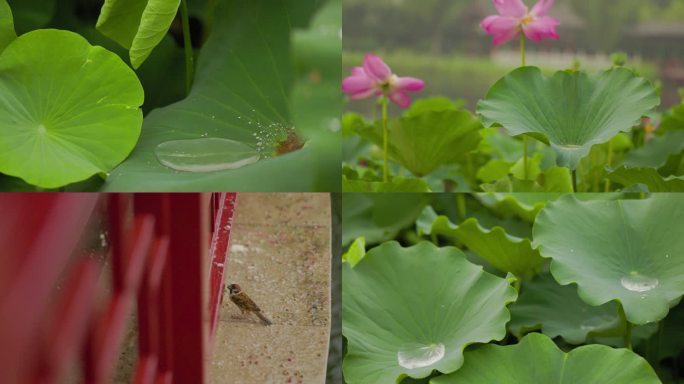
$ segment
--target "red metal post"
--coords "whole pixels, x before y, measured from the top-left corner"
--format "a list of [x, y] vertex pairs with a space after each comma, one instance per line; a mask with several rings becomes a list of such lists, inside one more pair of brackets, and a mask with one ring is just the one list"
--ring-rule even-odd
[[[128, 318], [137, 305], [139, 326], [139, 357], [134, 374], [133, 383], [179, 384], [204, 382], [208, 347], [215, 329], [219, 303], [221, 299], [224, 267], [227, 257], [236, 193], [213, 194], [201, 194], [113, 194], [101, 199], [98, 194], [0, 194], [0, 294], [0, 384], [18, 384], [31, 382], [57, 383], [81, 355], [85, 383], [108, 383], [112, 378]], [[101, 219], [99, 207], [107, 207], [109, 248], [105, 246], [95, 252], [103, 253], [96, 258], [84, 253], [83, 236], [88, 237], [93, 218]], [[104, 293], [98, 291], [104, 252], [108, 252], [112, 271], [112, 290], [99, 305], [95, 299]], [[214, 235], [209, 243], [210, 229]]]
[[44, 334], [41, 330], [46, 317], [50, 299], [58, 279], [71, 257], [94, 209], [98, 196], [89, 194], [3, 194], [0, 199], [0, 210], [3, 214], [0, 227], [0, 270], [4, 270], [0, 286], [0, 369], [3, 383], [24, 383], [37, 370], [38, 354], [42, 347], [41, 338]]
[[222, 300], [225, 267], [228, 261], [229, 245], [235, 207], [236, 201], [236, 193], [217, 193], [213, 197], [216, 202], [211, 246], [210, 252], [211, 261], [209, 271], [210, 296], [209, 301], [210, 340], [212, 340], [216, 329], [218, 317], [219, 307]]
[[209, 194], [170, 194], [170, 222], [169, 253], [171, 269], [171, 289], [173, 300], [171, 304], [171, 322], [173, 342], [173, 383], [203, 383], [205, 379], [205, 364], [207, 337], [205, 320], [207, 308], [205, 304], [206, 289], [203, 285], [209, 240]]

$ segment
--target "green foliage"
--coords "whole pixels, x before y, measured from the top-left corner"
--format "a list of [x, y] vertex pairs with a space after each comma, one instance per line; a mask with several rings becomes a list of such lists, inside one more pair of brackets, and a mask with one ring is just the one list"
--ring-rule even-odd
[[[485, 383], [645, 383], [676, 382], [681, 379], [676, 363], [682, 357], [682, 279], [684, 198], [676, 194], [656, 194], [631, 200], [614, 193], [560, 195], [561, 194], [395, 194], [343, 195], [343, 234], [347, 244], [368, 234], [376, 239], [365, 245], [359, 239], [349, 247], [343, 272], [343, 333], [349, 342], [343, 370], [347, 382]], [[461, 359], [462, 343], [451, 343], [451, 334], [470, 333], [470, 326], [492, 323], [479, 317], [496, 318], [509, 307], [511, 315], [506, 338], [467, 348]], [[520, 293], [512, 304], [479, 285], [483, 269], [506, 280]], [[407, 211], [413, 212], [415, 230], [404, 224]], [[384, 227], [370, 223], [371, 212], [385, 220]], [[472, 297], [496, 299], [488, 304], [467, 301]], [[450, 307], [457, 307], [461, 316], [451, 317]], [[543, 335], [527, 333], [539, 330]], [[469, 337], [459, 338], [467, 344]]]
[[548, 337], [553, 338], [560, 336], [567, 342], [573, 344], [582, 344], [586, 342], [589, 334], [610, 331], [621, 326], [618, 314], [618, 303], [610, 302], [600, 306], [591, 306], [580, 299], [574, 286], [570, 285], [565, 286], [559, 285], [550, 275], [544, 274], [526, 284], [515, 304], [511, 306], [512, 319], [508, 326], [519, 339], [528, 331], [539, 330]]
[[342, 198], [343, 208], [343, 231], [342, 246], [345, 246], [358, 237], [364, 236], [368, 244], [374, 244], [394, 237], [402, 229], [413, 223], [428, 202], [428, 197], [420, 194], [410, 194], [398, 193], [394, 194], [355, 193], [351, 194], [344, 194]]
[[12, 13], [6, 0], [0, 0], [0, 54], [6, 46], [16, 38], [16, 33], [14, 27], [14, 23]]
[[143, 101], [143, 90], [134, 72], [117, 56], [101, 47], [91, 45], [81, 36], [72, 32], [56, 30], [38, 30], [19, 36], [0, 55], [0, 138], [0, 152], [5, 153], [0, 159], [0, 172], [21, 178], [31, 184], [44, 188], [54, 188], [84, 180], [98, 173], [107, 173], [127, 156], [133, 148], [140, 133], [142, 121], [142, 113], [139, 108]]
[[[546, 77], [537, 67], [523, 67], [515, 70], [495, 83], [477, 109], [484, 128], [470, 114], [461, 101], [440, 97], [419, 99], [398, 118], [390, 118], [388, 122], [388, 149], [391, 174], [399, 177], [392, 183], [382, 185], [383, 139], [382, 120], [368, 122], [359, 114], [349, 113], [342, 119], [343, 141], [343, 191], [349, 191], [446, 191], [524, 192], [529, 193], [552, 192], [608, 192], [644, 183], [646, 191], [677, 190], [675, 178], [684, 175], [684, 149], [679, 133], [668, 133], [678, 129], [676, 108], [665, 116], [666, 129], [658, 129], [653, 137], [653, 118], [639, 119], [645, 115], [650, 114], [660, 101], [654, 88], [648, 81], [626, 68], [615, 68], [590, 75], [581, 71], [558, 71]], [[630, 169], [639, 169], [639, 175], [623, 176], [622, 165]], [[523, 145], [527, 146], [527, 162], [523, 158]], [[663, 176], [650, 172], [651, 167]], [[414, 178], [405, 178], [408, 171]]]
[[353, 268], [365, 255], [365, 237], [359, 237], [353, 241], [348, 250], [342, 256], [343, 262], [349, 263]]
[[661, 320], [667, 315], [669, 308], [678, 303], [684, 293], [684, 281], [678, 277], [684, 274], [680, 260], [684, 259], [684, 239], [679, 230], [684, 226], [684, 199], [675, 194], [655, 194], [644, 200], [606, 201], [579, 201], [572, 195], [567, 195], [549, 204], [541, 211], [534, 224], [534, 245], [539, 247], [541, 255], [552, 259], [551, 272], [560, 285], [577, 284], [579, 296], [590, 305], [600, 305], [616, 299], [623, 306], [627, 321], [636, 324], [643, 324]]
[[640, 117], [648, 113], [659, 104], [659, 99], [649, 82], [626, 69], [616, 68], [592, 76], [580, 71], [559, 71], [549, 78], [544, 77], [537, 67], [524, 67], [515, 70], [496, 83], [490, 90], [484, 100], [479, 103], [477, 112], [482, 116], [485, 126], [500, 124], [511, 136], [530, 134], [548, 142], [557, 155], [556, 164], [575, 170], [582, 158], [588, 154], [593, 145], [607, 142], [621, 131], [628, 131]]
[[97, 22], [97, 29], [101, 32], [129, 50], [130, 60], [133, 67], [138, 68], [150, 54], [155, 47], [162, 39], [168, 30], [175, 16], [181, 0], [150, 0], [146, 1], [132, 0], [105, 0], [100, 16]]
[[466, 362], [462, 369], [453, 374], [431, 380], [431, 384], [474, 384], [507, 383], [515, 384], [538, 383], [558, 384], [567, 383], [602, 384], [661, 384], [656, 374], [644, 359], [631, 351], [624, 349], [615, 349], [601, 345], [591, 345], [583, 346], [566, 353], [557, 347], [552, 340], [543, 335], [533, 333], [522, 339], [519, 344], [508, 346], [487, 345], [479, 349], [466, 353]]
[[[104, 8], [89, 2], [67, 0], [56, 7], [53, 1], [9, 1], [11, 12], [4, 0], [0, 4], [0, 51], [9, 43], [9, 48], [32, 36], [76, 32], [96, 46], [72, 53], [73, 47], [51, 39], [39, 42], [47, 45], [40, 63], [49, 61], [49, 66], [27, 67], [22, 74], [12, 70], [0, 74], [0, 107], [11, 108], [11, 114], [0, 116], [0, 130], [10, 129], [13, 134], [0, 142], [0, 146], [16, 149], [0, 159], [0, 189], [27, 190], [39, 188], [146, 191], [285, 190], [340, 190], [340, 178], [330, 171], [339, 166], [339, 116], [341, 97], [339, 92], [341, 36], [341, 4], [339, 0], [252, 2], [247, 7], [236, 1], [223, 2], [207, 13], [216, 19], [215, 27], [205, 29], [208, 40], [201, 52], [198, 82], [187, 99], [172, 105], [168, 105], [184, 96], [183, 48], [176, 45], [170, 35], [177, 37], [181, 26], [169, 28], [177, 12], [179, 0], [157, 0], [147, 1], [107, 0]], [[59, 138], [51, 134], [46, 146], [35, 140], [36, 135], [16, 135], [16, 123], [26, 120], [36, 129], [62, 129]], [[86, 60], [89, 66], [95, 55], [116, 58], [127, 72], [100, 64], [99, 73], [88, 66], [85, 73], [77, 58], [98, 51]], [[135, 74], [116, 57], [117, 53], [139, 68], [138, 95], [122, 84]], [[54, 109], [60, 116], [47, 125], [36, 123], [35, 100], [43, 102], [37, 109]], [[205, 8], [192, 1], [189, 11], [206, 27]], [[142, 95], [140, 82], [145, 87], [145, 112], [162, 106], [146, 116], [142, 133], [140, 128]], [[61, 30], [32, 31], [15, 40], [14, 27], [19, 33], [45, 26]], [[194, 44], [202, 44], [201, 30], [193, 32]], [[35, 47], [22, 50], [22, 55], [34, 55]], [[116, 105], [127, 111], [122, 114], [113, 114]], [[2, 55], [0, 64], [15, 60]], [[125, 116], [135, 116], [136, 124], [125, 120]], [[17, 104], [21, 104], [29, 110], [24, 114]]]
[[[126, 162], [113, 171], [105, 188], [111, 191], [150, 190], [165, 191], [190, 190], [210, 191], [221, 190], [280, 190], [301, 191], [322, 189], [330, 190], [339, 184], [339, 177], [334, 177], [326, 166], [340, 161], [330, 149], [331, 136], [321, 131], [330, 129], [339, 113], [339, 90], [331, 84], [339, 80], [339, 62], [331, 59], [333, 50], [319, 49], [330, 41], [330, 33], [318, 33], [318, 39], [311, 38], [311, 34], [299, 35], [295, 51], [301, 72], [292, 66], [291, 34], [308, 24], [320, 4], [314, 1], [279, 0], [275, 3], [263, 0], [244, 3], [236, 1], [222, 2], [215, 9], [216, 22], [212, 33], [200, 53], [193, 88], [189, 96], [181, 102], [154, 111], [146, 117], [141, 138], [136, 148]], [[185, 139], [199, 139], [206, 137], [223, 138], [241, 142], [258, 150], [262, 155], [262, 160], [245, 167], [208, 173], [178, 172], [159, 163], [154, 155], [157, 146], [167, 141]], [[302, 149], [276, 156], [279, 143], [287, 142], [291, 135], [307, 135], [309, 140]], [[319, 11], [325, 16], [311, 25], [314, 30], [338, 31], [341, 19], [328, 16], [331, 8], [323, 8]], [[301, 111], [308, 108], [321, 110], [305, 118]], [[339, 2], [332, 2], [332, 10], [339, 9]], [[313, 91], [326, 97], [320, 98], [310, 96]]]
[[481, 226], [476, 218], [469, 218], [458, 225], [452, 224], [446, 216], [436, 216], [429, 227], [422, 228], [424, 233], [438, 235], [452, 239], [456, 242], [464, 245], [483, 259], [490, 265], [502, 272], [509, 272], [520, 278], [532, 276], [540, 269], [543, 261], [538, 252], [531, 247], [529, 239], [517, 237], [507, 234], [504, 228], [498, 227], [488, 229]]
[[463, 363], [463, 349], [470, 344], [500, 340], [505, 334], [505, 324], [510, 318], [506, 305], [516, 299], [516, 293], [508, 281], [490, 274], [468, 261], [462, 252], [453, 247], [439, 248], [427, 241], [405, 249], [395, 242], [388, 242], [370, 250], [354, 268], [345, 263], [343, 267], [343, 331], [348, 343], [343, 366], [346, 383], [394, 383], [407, 376], [418, 378], [427, 377], [434, 370], [446, 373], [456, 371]]
[[[389, 123], [389, 144], [388, 151], [390, 157], [418, 177], [424, 176], [432, 172], [440, 166], [462, 162], [466, 160], [469, 151], [476, 147], [481, 139], [479, 131], [482, 127], [481, 123], [469, 112], [464, 110], [445, 110], [439, 111], [426, 109], [420, 112], [414, 110], [407, 116]], [[357, 125], [356, 133], [377, 145], [382, 147], [382, 125], [377, 123], [372, 126], [366, 125]]]
[[678, 176], [671, 176], [663, 177], [656, 169], [643, 167], [637, 168], [630, 168], [622, 166], [609, 173], [608, 178], [612, 181], [627, 187], [640, 186], [644, 186], [646, 191], [653, 192], [680, 192], [684, 191], [684, 177]]

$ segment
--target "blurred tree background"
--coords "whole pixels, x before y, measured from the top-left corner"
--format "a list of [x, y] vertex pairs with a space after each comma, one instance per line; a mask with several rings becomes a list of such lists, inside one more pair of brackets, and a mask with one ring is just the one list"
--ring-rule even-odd
[[[494, 48], [490, 38], [479, 27], [479, 22], [488, 15], [496, 14], [491, 0], [375, 0], [371, 2], [363, 0], [344, 0], [343, 28], [345, 73], [353, 66], [360, 63], [365, 52], [379, 52], [397, 74], [420, 77], [426, 80], [427, 88], [417, 98], [441, 94], [453, 98], [463, 98], [471, 108], [498, 78], [519, 64], [518, 41]], [[663, 109], [680, 101], [676, 90], [684, 85], [684, 0], [557, 0], [548, 14], [561, 20], [559, 28], [560, 39], [527, 44], [528, 64], [537, 65], [547, 70], [563, 69], [578, 66], [590, 70], [605, 69], [611, 65], [610, 55], [615, 52], [624, 52], [628, 55], [627, 64], [654, 81], [662, 81]], [[374, 101], [348, 105], [357, 111], [371, 113]], [[534, 4], [532, 0], [524, 0], [529, 8]]]

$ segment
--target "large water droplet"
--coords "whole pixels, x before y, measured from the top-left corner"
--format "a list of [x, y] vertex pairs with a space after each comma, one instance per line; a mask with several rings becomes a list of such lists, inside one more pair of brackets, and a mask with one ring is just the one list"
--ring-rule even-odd
[[643, 275], [642, 275], [637, 272], [631, 272], [630, 275], [622, 277], [621, 282], [622, 286], [627, 289], [631, 291], [638, 292], [644, 292], [649, 291], [657, 287], [659, 283], [658, 279]]
[[397, 356], [399, 365], [407, 369], [413, 369], [425, 367], [434, 364], [443, 358], [445, 353], [445, 346], [441, 343], [435, 343], [427, 345], [419, 343], [413, 343], [406, 345], [399, 350]]
[[241, 142], [219, 138], [198, 138], [200, 139], [178, 140], [169, 141], [159, 144], [155, 150], [157, 158], [161, 164], [175, 170], [193, 172], [208, 172], [238, 168], [257, 162], [260, 157], [259, 153], [253, 148]]

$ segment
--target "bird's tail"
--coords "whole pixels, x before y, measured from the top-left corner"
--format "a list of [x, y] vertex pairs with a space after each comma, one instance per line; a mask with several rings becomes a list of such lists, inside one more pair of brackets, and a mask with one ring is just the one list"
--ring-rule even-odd
[[261, 311], [256, 312], [256, 314], [260, 319], [264, 325], [268, 326], [273, 324], [272, 323], [271, 320], [264, 315]]

